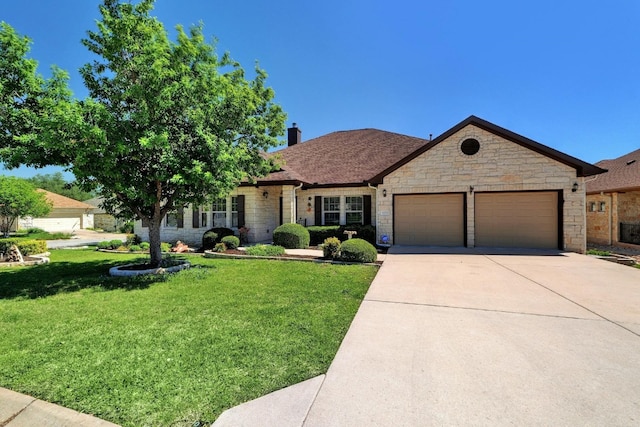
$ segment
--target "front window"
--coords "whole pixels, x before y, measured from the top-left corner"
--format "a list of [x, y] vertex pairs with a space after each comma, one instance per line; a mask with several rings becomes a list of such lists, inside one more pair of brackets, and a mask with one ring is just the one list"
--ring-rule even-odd
[[592, 212], [596, 212], [596, 203], [594, 202], [590, 202], [589, 205], [589, 211]]
[[340, 196], [336, 197], [324, 197], [323, 202], [323, 213], [324, 225], [339, 225], [340, 219]]
[[355, 224], [363, 224], [363, 196], [347, 196], [345, 200], [346, 204], [346, 225]]
[[214, 201], [213, 206], [213, 227], [217, 228], [218, 227], [226, 227], [226, 198], [221, 198]]
[[200, 226], [204, 228], [208, 227], [208, 223], [210, 211], [210, 207], [208, 205], [204, 205], [200, 207], [200, 216], [201, 214], [200, 222]]
[[231, 226], [234, 227], [238, 227], [238, 198], [236, 197], [232, 197], [231, 200], [231, 210], [232, 210], [231, 214], [232, 222]]
[[168, 212], [165, 218], [165, 226], [168, 227], [177, 227], [178, 225], [178, 216], [176, 211]]
[[606, 208], [606, 202], [603, 201], [599, 203], [599, 211], [601, 212], [605, 212]]

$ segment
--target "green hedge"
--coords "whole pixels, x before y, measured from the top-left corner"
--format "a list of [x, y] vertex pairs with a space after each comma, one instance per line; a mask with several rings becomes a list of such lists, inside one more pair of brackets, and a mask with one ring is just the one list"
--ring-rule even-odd
[[348, 236], [344, 234], [345, 230], [355, 231], [358, 233], [353, 237], [356, 237], [365, 240], [374, 245], [376, 244], [376, 230], [375, 226], [369, 225], [356, 225], [326, 226], [314, 226], [306, 227], [310, 235], [310, 245], [315, 246], [319, 245], [324, 242], [327, 238], [335, 237], [342, 241], [348, 240]]
[[281, 256], [285, 254], [285, 248], [281, 246], [273, 245], [266, 245], [260, 244], [262, 245], [257, 245], [245, 248], [247, 255], [256, 256]]
[[221, 243], [222, 243], [229, 249], [236, 249], [240, 244], [240, 240], [238, 237], [234, 236], [226, 236], [221, 239]]
[[234, 236], [234, 231], [228, 228], [220, 227], [216, 227], [206, 231], [203, 235], [202, 242], [202, 250], [209, 250], [214, 249], [216, 243], [221, 243], [222, 239], [228, 236]]
[[356, 238], [351, 239], [343, 242], [340, 247], [340, 253], [338, 259], [342, 261], [351, 262], [358, 262], [371, 263], [377, 261], [377, 250], [372, 244], [362, 239]]
[[46, 241], [42, 240], [35, 240], [13, 239], [0, 239], [0, 253], [6, 253], [12, 245], [16, 244], [18, 248], [23, 256], [38, 254], [47, 252], [47, 248]]
[[284, 224], [276, 228], [273, 233], [273, 240], [274, 244], [289, 249], [303, 249], [309, 247], [310, 239], [310, 234], [308, 230], [300, 224], [288, 223], [289, 224]]

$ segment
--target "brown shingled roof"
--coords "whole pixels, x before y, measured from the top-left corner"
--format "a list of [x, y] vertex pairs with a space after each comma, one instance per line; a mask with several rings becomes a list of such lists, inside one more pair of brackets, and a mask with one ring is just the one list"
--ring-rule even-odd
[[71, 208], [82, 209], [93, 209], [94, 207], [86, 203], [82, 202], [51, 192], [41, 189], [37, 189], [37, 191], [44, 193], [46, 197], [52, 204], [53, 208], [62, 208], [67, 209]]
[[280, 156], [284, 164], [280, 171], [274, 172], [265, 178], [259, 180], [258, 184], [272, 184], [285, 182], [302, 183], [312, 186], [331, 186], [364, 185], [383, 170], [391, 166], [429, 142], [428, 140], [375, 129], [362, 129], [335, 132], [288, 147], [273, 153]]
[[636, 189], [640, 189], [640, 149], [632, 152], [612, 160], [603, 160], [595, 164], [600, 167], [608, 170], [608, 172], [598, 175], [596, 179], [587, 182], [587, 193], [594, 193], [615, 191]]
[[428, 140], [375, 129], [366, 129], [334, 132], [317, 138], [282, 149], [272, 154], [280, 157], [283, 162], [282, 169], [256, 181], [258, 185], [303, 184], [308, 187], [365, 185], [381, 183], [385, 176], [429, 150], [468, 125], [473, 125], [576, 169], [577, 176], [590, 176], [605, 172], [605, 170], [488, 122], [475, 116], [470, 116], [432, 141]]

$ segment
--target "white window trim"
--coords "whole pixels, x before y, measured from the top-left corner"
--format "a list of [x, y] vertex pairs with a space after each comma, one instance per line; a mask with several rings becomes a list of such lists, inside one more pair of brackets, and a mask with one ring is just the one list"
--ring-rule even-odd
[[[341, 196], [332, 196], [322, 196], [322, 225], [326, 225], [326, 213], [338, 213], [338, 225], [343, 223], [343, 219], [344, 215], [343, 216], [344, 208], [343, 199]], [[338, 210], [325, 210], [325, 199], [333, 199], [338, 198]], [[333, 225], [335, 224], [330, 224]]]
[[[364, 197], [360, 195], [352, 195], [348, 196], [345, 196], [345, 204], [344, 202], [345, 210], [345, 217], [344, 224], [347, 224], [347, 214], [350, 213], [360, 213], [360, 215], [361, 219], [359, 224], [362, 225], [364, 222]], [[361, 209], [359, 210], [349, 210], [348, 207], [347, 198], [359, 198], [360, 200]], [[353, 223], [351, 224], [355, 224], [357, 223]]]

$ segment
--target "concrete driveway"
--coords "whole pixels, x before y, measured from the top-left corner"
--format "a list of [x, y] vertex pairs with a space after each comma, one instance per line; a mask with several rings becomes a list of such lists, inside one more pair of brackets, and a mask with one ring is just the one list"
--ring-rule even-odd
[[[224, 413], [215, 425], [370, 426], [485, 425], [625, 426], [640, 425], [640, 270], [572, 253], [522, 251], [518, 253], [472, 249], [451, 250], [405, 247], [393, 247], [377, 275], [325, 377], [319, 377], [291, 388], [260, 399]], [[292, 403], [295, 395], [300, 397], [295, 418]], [[279, 407], [278, 400], [289, 402]]]

